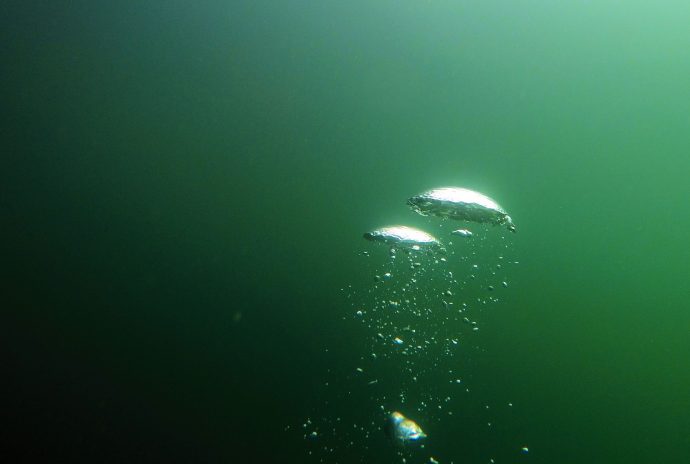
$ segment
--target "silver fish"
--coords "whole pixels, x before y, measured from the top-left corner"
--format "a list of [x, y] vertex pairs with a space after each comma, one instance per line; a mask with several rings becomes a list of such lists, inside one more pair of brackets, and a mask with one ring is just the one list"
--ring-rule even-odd
[[433, 189], [407, 199], [407, 204], [416, 212], [424, 216], [433, 215], [446, 218], [498, 225], [504, 225], [514, 233], [516, 229], [511, 218], [503, 208], [492, 199], [478, 192], [463, 188], [448, 187]]
[[435, 237], [423, 231], [405, 226], [388, 226], [371, 231], [364, 234], [364, 238], [368, 240], [382, 242], [391, 245], [407, 247], [414, 249], [419, 249], [423, 247], [436, 247], [441, 244]]

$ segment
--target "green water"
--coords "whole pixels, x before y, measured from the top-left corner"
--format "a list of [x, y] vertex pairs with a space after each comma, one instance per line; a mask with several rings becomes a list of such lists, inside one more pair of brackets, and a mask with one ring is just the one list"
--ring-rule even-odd
[[[340, 288], [370, 285], [362, 268], [363, 231], [388, 223], [424, 224], [403, 205], [408, 196], [439, 185], [460, 185], [488, 193], [508, 210], [519, 228], [509, 248], [519, 265], [510, 270], [510, 287], [501, 303], [485, 314], [471, 371], [477, 390], [456, 409], [453, 422], [431, 425], [428, 452], [412, 456], [415, 463], [434, 455], [440, 462], [623, 463], [690, 463], [690, 250], [688, 246], [690, 149], [690, 4], [686, 2], [548, 1], [170, 1], [154, 2], [3, 2], [0, 8], [3, 258], [4, 315], [0, 330], [5, 373], [3, 407], [15, 446], [0, 451], [42, 461], [141, 462], [315, 462], [401, 462], [385, 439], [371, 438], [369, 449], [347, 448], [309, 458], [313, 444], [296, 431], [307, 417], [322, 418], [337, 410], [358, 411], [360, 393], [332, 402], [322, 383], [344, 379], [366, 347], [362, 329], [351, 322], [351, 302]], [[495, 407], [496, 432], [480, 426], [484, 404]]]

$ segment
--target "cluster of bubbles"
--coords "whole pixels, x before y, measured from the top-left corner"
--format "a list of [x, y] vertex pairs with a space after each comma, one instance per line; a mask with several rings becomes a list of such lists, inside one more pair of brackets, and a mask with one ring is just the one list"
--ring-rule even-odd
[[[503, 291], [509, 287], [510, 268], [518, 264], [510, 255], [510, 241], [508, 235], [492, 233], [495, 225], [503, 225], [514, 233], [515, 227], [510, 217], [496, 202], [477, 192], [456, 187], [430, 190], [409, 199], [408, 204], [418, 214], [443, 218], [437, 226], [447, 239], [441, 240], [424, 231], [400, 225], [379, 228], [363, 234], [365, 239], [384, 244], [361, 251], [364, 269], [369, 269], [371, 284], [363, 289], [348, 287], [345, 292], [351, 303], [350, 319], [365, 328], [365, 335], [356, 342], [366, 348], [353, 372], [338, 381], [330, 404], [337, 410], [334, 415], [320, 418], [318, 424], [309, 417], [302, 426], [304, 437], [318, 444], [310, 453], [320, 450], [320, 462], [362, 462], [361, 453], [378, 449], [382, 436], [398, 446], [390, 446], [404, 463], [421, 456], [424, 462], [441, 462], [426, 452], [427, 426], [434, 428], [453, 417], [457, 410], [454, 399], [470, 392], [471, 386], [465, 377], [469, 369], [472, 351], [480, 349], [477, 339], [483, 310], [500, 302]], [[464, 228], [449, 228], [447, 218], [474, 223], [474, 231]]]

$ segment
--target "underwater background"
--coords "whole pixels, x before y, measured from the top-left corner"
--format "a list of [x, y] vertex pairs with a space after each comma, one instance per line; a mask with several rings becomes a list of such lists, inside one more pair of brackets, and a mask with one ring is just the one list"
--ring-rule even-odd
[[[381, 225], [400, 223], [423, 227], [431, 223], [409, 211], [405, 199], [432, 187], [454, 185], [478, 190], [499, 201], [519, 228], [510, 238], [509, 284], [499, 304], [484, 312], [471, 354], [452, 358], [472, 380], [473, 392], [454, 408], [452, 419], [425, 422], [425, 414], [412, 414], [429, 435], [428, 451], [411, 451], [406, 462], [479, 463], [690, 463], [690, 206], [690, 3], [681, 1], [273, 1], [7, 1], [0, 3], [0, 89], [3, 150], [1, 175], [3, 316], [0, 338], [4, 374], [2, 407], [11, 445], [0, 450], [3, 461], [130, 462], [401, 462], [402, 456], [373, 423], [369, 442], [321, 433], [316, 441], [304, 437], [303, 425], [347, 410], [379, 418], [350, 376], [368, 349], [369, 334], [353, 320], [353, 288], [364, 294], [375, 281], [360, 252], [375, 249], [361, 234]], [[382, 373], [393, 384], [403, 371]], [[504, 231], [486, 229], [496, 241]]]

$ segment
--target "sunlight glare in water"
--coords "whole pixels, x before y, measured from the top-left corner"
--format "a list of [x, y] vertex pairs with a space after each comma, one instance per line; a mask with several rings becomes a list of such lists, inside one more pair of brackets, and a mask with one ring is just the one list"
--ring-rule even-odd
[[[329, 414], [327, 408], [321, 408], [323, 426], [318, 431], [318, 439], [324, 441], [322, 462], [331, 462], [328, 456], [342, 448], [367, 450], [375, 444], [386, 427], [385, 411], [405, 410], [432, 429], [449, 425], [448, 420], [463, 413], [470, 401], [473, 357], [482, 350], [478, 333], [484, 312], [499, 302], [507, 286], [509, 268], [501, 264], [516, 263], [505, 258], [511, 254], [510, 241], [503, 229], [497, 229], [487, 224], [475, 224], [473, 230], [455, 234], [463, 237], [457, 244], [436, 242], [431, 234], [421, 235], [429, 246], [408, 241], [396, 243], [397, 238], [385, 231], [374, 238], [365, 234], [365, 238], [373, 242], [360, 254], [364, 276], [370, 285], [358, 288], [348, 287], [347, 295], [352, 306], [350, 320], [358, 322], [363, 333], [356, 343], [366, 342], [368, 350], [356, 360], [355, 374], [332, 381], [340, 387], [328, 404], [332, 406], [339, 398], [357, 402], [355, 406], [341, 412], [348, 420]], [[423, 456], [426, 444], [413, 450], [405, 446], [391, 448], [405, 461], [436, 462], [437, 457]], [[494, 424], [490, 414], [483, 423]], [[413, 440], [402, 440], [404, 446]]]

